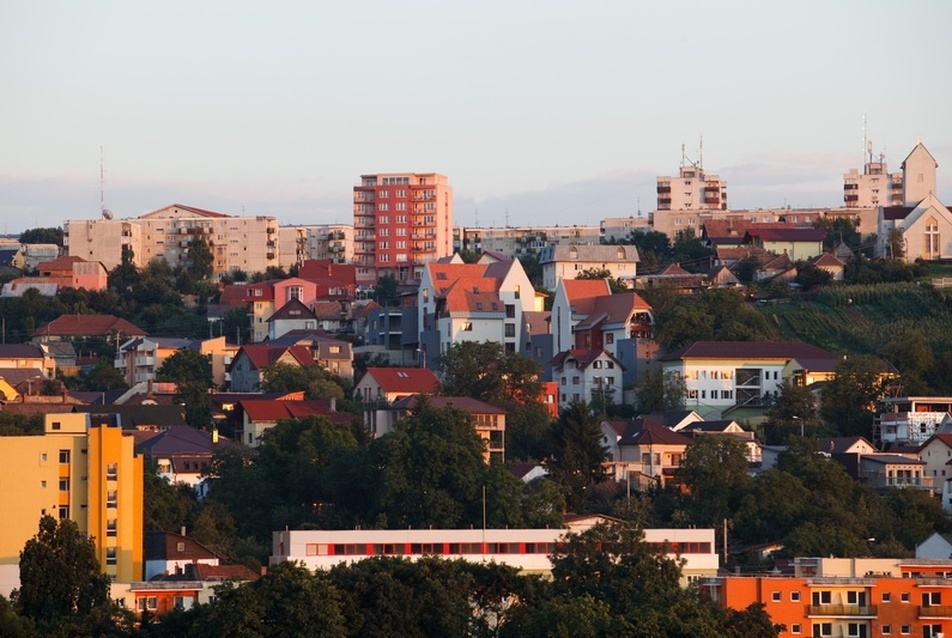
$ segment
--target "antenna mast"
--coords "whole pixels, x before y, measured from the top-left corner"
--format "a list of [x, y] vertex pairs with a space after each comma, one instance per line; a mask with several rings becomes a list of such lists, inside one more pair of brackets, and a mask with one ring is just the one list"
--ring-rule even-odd
[[703, 134], [699, 134], [699, 139], [698, 162], [698, 167], [703, 169]]
[[104, 154], [103, 147], [101, 144], [100, 149], [100, 210], [101, 214], [105, 212], [104, 199]]

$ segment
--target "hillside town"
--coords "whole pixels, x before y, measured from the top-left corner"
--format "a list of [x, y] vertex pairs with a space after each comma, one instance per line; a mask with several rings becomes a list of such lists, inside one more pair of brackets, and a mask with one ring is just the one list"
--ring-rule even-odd
[[125, 635], [290, 635], [320, 614], [323, 635], [533, 635], [920, 636], [952, 635], [952, 208], [937, 198], [938, 163], [923, 143], [917, 143], [891, 173], [883, 155], [844, 170], [836, 207], [731, 209], [727, 180], [684, 156], [675, 174], [657, 177], [657, 200], [650, 214], [602, 219], [598, 225], [469, 227], [454, 224], [452, 179], [439, 173], [360, 174], [352, 187], [353, 213], [339, 223], [283, 226], [275, 216], [234, 214], [177, 202], [131, 217], [107, 211], [0, 240], [0, 590], [0, 623], [27, 635]]

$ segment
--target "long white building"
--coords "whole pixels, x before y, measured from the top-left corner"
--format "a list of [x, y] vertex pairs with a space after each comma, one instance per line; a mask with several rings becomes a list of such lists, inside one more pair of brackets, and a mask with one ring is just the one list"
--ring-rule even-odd
[[[271, 565], [286, 561], [297, 561], [312, 570], [325, 570], [342, 563], [350, 563], [374, 556], [394, 556], [416, 559], [426, 555], [484, 563], [493, 562], [512, 566], [524, 572], [547, 573], [553, 568], [549, 557], [569, 530], [565, 529], [407, 529], [403, 530], [289, 530], [274, 532]], [[696, 578], [716, 576], [719, 565], [714, 529], [645, 529], [645, 542], [663, 547], [670, 558], [683, 558], [682, 585]]]

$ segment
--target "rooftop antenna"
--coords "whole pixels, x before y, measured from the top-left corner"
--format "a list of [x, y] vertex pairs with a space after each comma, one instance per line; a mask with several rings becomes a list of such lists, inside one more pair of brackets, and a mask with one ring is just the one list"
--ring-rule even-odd
[[104, 150], [102, 144], [100, 147], [100, 210], [102, 219], [109, 220], [113, 219], [113, 213], [105, 207], [104, 202]]
[[682, 143], [681, 148], [682, 153], [681, 162], [681, 167], [685, 167], [686, 158], [685, 145], [686, 144]]
[[699, 134], [699, 138], [698, 161], [698, 167], [703, 169], [703, 134]]
[[505, 211], [505, 226], [507, 229], [510, 225], [509, 219], [509, 215], [508, 206]]
[[[870, 144], [867, 135], [867, 114], [864, 114], [863, 119], [863, 146], [864, 162], [866, 162], [866, 157], [869, 152]], [[868, 161], [871, 162], [871, 155]]]

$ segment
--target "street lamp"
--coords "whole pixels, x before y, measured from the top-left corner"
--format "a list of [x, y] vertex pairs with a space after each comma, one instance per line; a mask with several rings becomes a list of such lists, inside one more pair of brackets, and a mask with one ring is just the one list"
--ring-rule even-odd
[[426, 350], [419, 348], [417, 348], [416, 351], [418, 358], [419, 367], [424, 368], [426, 367]]
[[804, 436], [804, 424], [803, 419], [799, 416], [791, 416], [792, 420], [797, 421], [799, 422], [800, 428], [800, 435], [802, 439]]

